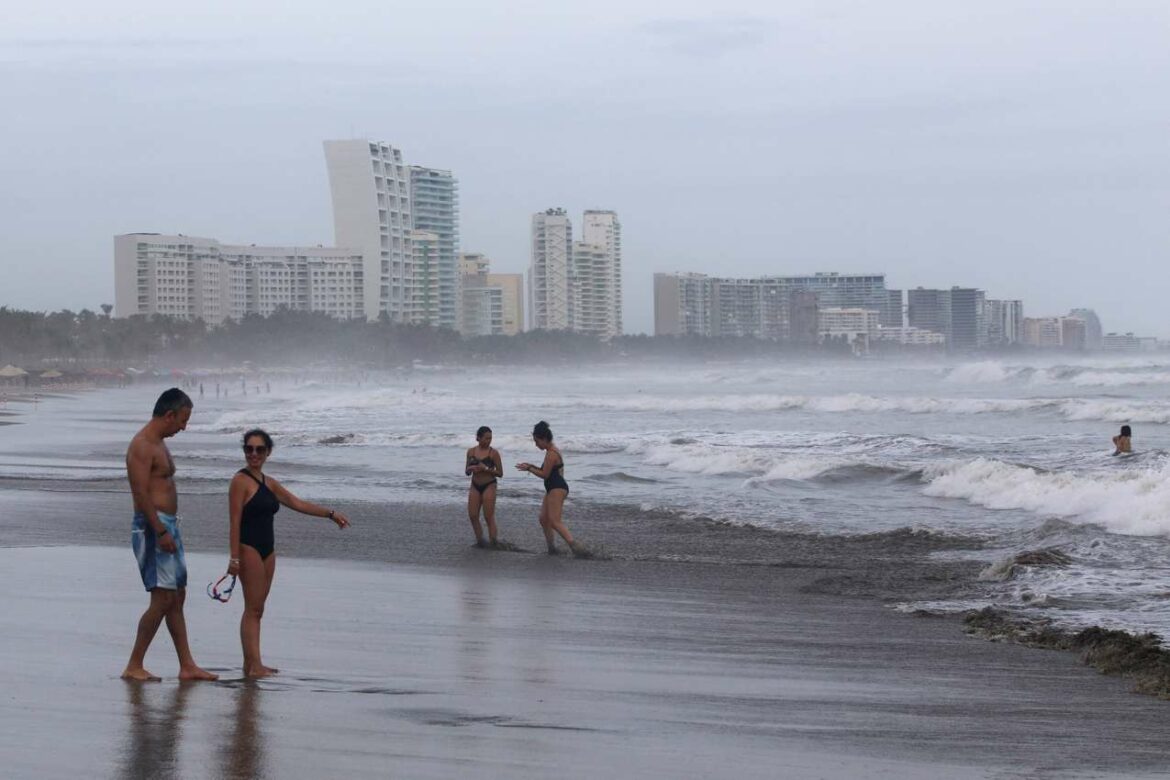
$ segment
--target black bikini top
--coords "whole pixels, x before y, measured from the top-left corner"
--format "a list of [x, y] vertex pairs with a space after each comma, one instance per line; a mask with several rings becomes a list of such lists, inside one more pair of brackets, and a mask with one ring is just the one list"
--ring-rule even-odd
[[490, 455], [482, 459], [477, 458], [473, 455], [468, 455], [468, 466], [477, 465], [483, 465], [495, 470], [497, 466], [493, 458]]

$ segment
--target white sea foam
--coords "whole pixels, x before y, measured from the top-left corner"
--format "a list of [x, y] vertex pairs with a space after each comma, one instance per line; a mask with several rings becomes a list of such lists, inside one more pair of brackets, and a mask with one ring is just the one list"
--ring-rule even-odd
[[1002, 383], [1019, 377], [1022, 372], [1032, 372], [1031, 368], [1009, 367], [997, 361], [981, 361], [961, 365], [953, 369], [946, 375], [945, 382], [953, 384], [985, 384]]
[[1114, 473], [1041, 472], [1035, 469], [982, 458], [927, 469], [925, 493], [931, 496], [963, 499], [993, 509], [1022, 509], [1044, 516], [1052, 516], [1099, 524], [1112, 531], [1140, 535], [1170, 535], [1170, 464], [1163, 463], [1147, 469], [1119, 469]]
[[1075, 375], [1070, 380], [1072, 384], [1084, 387], [1121, 387], [1166, 384], [1170, 382], [1170, 372], [1153, 371], [1133, 372], [1088, 371]]

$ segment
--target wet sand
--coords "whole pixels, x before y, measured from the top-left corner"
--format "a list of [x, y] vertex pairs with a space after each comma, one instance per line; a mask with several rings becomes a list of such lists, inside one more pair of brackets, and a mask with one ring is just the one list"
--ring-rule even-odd
[[[652, 539], [678, 520], [613, 516], [600, 507], [575, 506], [569, 520], [583, 538], [600, 538], [627, 557], [589, 561], [474, 550], [459, 508], [348, 504], [356, 528], [342, 534], [314, 519], [278, 515], [279, 571], [264, 626], [265, 661], [284, 670], [279, 677], [255, 683], [241, 681], [237, 628], [242, 598], [221, 606], [202, 593], [227, 562], [220, 529], [221, 495], [182, 495], [191, 576], [188, 617], [196, 658], [224, 676], [219, 684], [179, 685], [170, 640], [162, 630], [147, 665], [168, 679], [147, 686], [118, 680], [145, 599], [128, 545], [114, 548], [128, 536], [125, 494], [0, 489], [0, 545], [0, 561], [0, 751], [5, 777], [367, 777], [827, 777], [1156, 777], [1170, 772], [1165, 740], [1170, 714], [1167, 703], [1131, 694], [1125, 681], [1098, 675], [1069, 654], [987, 643], [962, 635], [955, 622], [898, 615], [873, 597], [842, 596], [836, 584], [862, 582], [873, 570], [803, 549], [762, 544], [757, 532], [719, 529], [718, 540], [744, 561], [707, 564], [700, 532], [692, 530], [686, 543], [661, 535], [662, 556], [648, 555]], [[505, 539], [539, 550], [540, 536], [528, 505], [504, 502]], [[882, 547], [914, 572], [913, 540], [895, 539]]]

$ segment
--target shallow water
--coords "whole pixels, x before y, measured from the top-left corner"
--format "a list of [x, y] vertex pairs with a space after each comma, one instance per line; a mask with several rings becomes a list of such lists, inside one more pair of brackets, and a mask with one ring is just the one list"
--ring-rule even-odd
[[[500, 497], [535, 502], [543, 492], [538, 480], [511, 470], [514, 462], [540, 458], [527, 433], [538, 418], [550, 421], [565, 455], [571, 507], [585, 503], [646, 510], [790, 533], [817, 534], [832, 540], [908, 528], [968, 539], [970, 544], [935, 553], [943, 560], [976, 560], [990, 572], [942, 601], [933, 592], [906, 599], [906, 608], [956, 609], [993, 604], [1049, 616], [1071, 625], [1096, 624], [1170, 634], [1170, 441], [1170, 361], [1137, 358], [1042, 362], [1031, 358], [962, 364], [877, 362], [745, 363], [667, 367], [617, 365], [580, 369], [418, 370], [407, 376], [372, 376], [360, 386], [274, 379], [271, 394], [197, 398], [191, 426], [171, 445], [182, 470], [182, 492], [218, 495], [238, 462], [238, 436], [246, 427], [264, 426], [278, 439], [270, 469], [299, 491], [321, 498], [441, 504], [461, 501], [466, 489], [462, 458], [478, 425], [491, 425], [508, 470]], [[21, 422], [0, 432], [0, 476], [10, 484], [122, 491], [124, 443], [146, 416], [159, 387], [139, 387], [10, 406]], [[1055, 547], [1068, 555], [1068, 565], [993, 568], [1021, 551]], [[1112, 459], [1109, 440], [1122, 422], [1134, 425], [1136, 456]], [[705, 561], [719, 562], [718, 543], [704, 546]]]

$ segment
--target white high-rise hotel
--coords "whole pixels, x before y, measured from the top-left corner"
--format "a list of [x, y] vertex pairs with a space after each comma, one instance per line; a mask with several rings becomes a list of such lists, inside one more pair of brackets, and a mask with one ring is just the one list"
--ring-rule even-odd
[[564, 209], [550, 209], [532, 216], [532, 260], [529, 273], [529, 292], [532, 326], [537, 329], [570, 330], [608, 338], [622, 334], [621, 295], [621, 227], [615, 211], [589, 211], [585, 213], [584, 240], [574, 243], [571, 222]]
[[535, 214], [532, 219], [532, 261], [529, 274], [530, 306], [533, 329], [564, 330], [570, 328], [569, 297], [570, 266], [572, 253], [572, 225], [564, 209], [550, 209], [542, 213]]
[[376, 319], [384, 311], [393, 322], [410, 322], [413, 304], [412, 275], [413, 257], [408, 234], [413, 229], [411, 203], [411, 179], [400, 150], [388, 145], [364, 140], [332, 140], [323, 142], [332, 196], [335, 242], [340, 246], [354, 247], [362, 253], [365, 284], [364, 309], [369, 319]]

